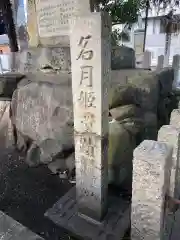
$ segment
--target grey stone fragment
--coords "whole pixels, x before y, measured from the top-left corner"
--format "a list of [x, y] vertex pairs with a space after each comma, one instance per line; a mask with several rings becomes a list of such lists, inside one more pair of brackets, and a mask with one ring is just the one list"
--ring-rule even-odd
[[148, 240], [157, 239], [157, 240], [161, 239], [161, 235], [163, 232], [163, 220], [166, 220], [166, 214], [164, 213], [165, 203], [165, 195], [169, 194], [170, 182], [170, 178], [172, 163], [172, 154], [173, 148], [166, 144], [154, 141], [145, 140], [135, 149], [134, 154], [133, 165], [132, 204], [131, 223], [139, 232], [141, 237]]

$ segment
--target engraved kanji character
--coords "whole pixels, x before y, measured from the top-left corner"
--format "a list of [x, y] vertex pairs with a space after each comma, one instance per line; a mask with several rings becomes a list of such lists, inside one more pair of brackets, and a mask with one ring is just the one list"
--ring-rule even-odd
[[95, 93], [93, 92], [87, 92], [81, 91], [80, 94], [80, 96], [78, 100], [80, 102], [80, 106], [81, 105], [86, 108], [87, 107], [91, 107], [95, 108], [94, 102], [96, 98], [95, 97]]
[[84, 80], [85, 80], [87, 81], [87, 85], [88, 87], [92, 87], [92, 73], [93, 67], [91, 66], [82, 66], [81, 69], [81, 77], [80, 84], [81, 86]]
[[86, 47], [88, 43], [88, 40], [92, 37], [89, 35], [85, 37], [81, 37], [79, 42], [78, 46], [82, 47], [81, 51], [80, 51], [79, 55], [76, 60], [79, 60], [81, 58], [84, 60], [91, 60], [93, 57], [93, 51], [91, 50], [86, 50]]

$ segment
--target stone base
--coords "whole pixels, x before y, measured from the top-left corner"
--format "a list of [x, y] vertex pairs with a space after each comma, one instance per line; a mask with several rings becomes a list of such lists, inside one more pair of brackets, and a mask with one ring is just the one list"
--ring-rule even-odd
[[108, 212], [105, 218], [101, 223], [93, 221], [93, 220], [81, 215], [77, 211], [76, 192], [75, 186], [65, 195], [50, 209], [44, 215], [51, 220], [57, 225], [66, 229], [72, 233], [72, 235], [85, 239], [89, 239], [96, 240], [94, 239], [103, 240], [121, 240], [124, 236], [127, 231], [130, 227], [130, 217], [131, 211], [130, 202], [126, 201], [119, 197], [109, 197], [109, 207]]

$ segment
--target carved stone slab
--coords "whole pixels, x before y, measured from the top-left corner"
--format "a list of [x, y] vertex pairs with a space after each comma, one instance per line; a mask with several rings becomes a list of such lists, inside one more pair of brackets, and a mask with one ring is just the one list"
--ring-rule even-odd
[[113, 197], [109, 199], [110, 207], [108, 208], [108, 212], [104, 220], [100, 223], [95, 221], [91, 221], [89, 218], [84, 217], [78, 213], [78, 208], [76, 198], [76, 191], [75, 186], [65, 195], [50, 209], [45, 213], [46, 218], [47, 217], [59, 226], [64, 228], [71, 232], [73, 236], [74, 235], [83, 239], [96, 240], [121, 240], [130, 226], [130, 203], [126, 201], [121, 198], [117, 198]]
[[72, 17], [90, 12], [90, 7], [89, 0], [50, 0], [52, 1], [46, 0], [28, 0], [28, 27], [29, 41], [29, 45], [33, 47], [37, 47], [38, 45], [49, 46], [61, 45], [62, 46], [69, 46], [69, 21]]

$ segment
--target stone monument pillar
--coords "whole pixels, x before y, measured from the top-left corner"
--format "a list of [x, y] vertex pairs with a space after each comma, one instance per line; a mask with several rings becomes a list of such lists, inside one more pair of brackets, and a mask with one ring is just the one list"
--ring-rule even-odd
[[72, 82], [74, 111], [75, 150], [76, 162], [76, 185], [78, 208], [80, 213], [99, 221], [104, 217], [107, 209], [108, 168], [108, 161], [107, 157], [108, 151], [108, 115], [109, 111], [108, 102], [108, 89], [110, 81], [110, 58], [111, 54], [110, 41], [110, 35], [111, 27], [107, 15], [102, 15], [98, 13], [93, 13], [86, 17], [78, 18], [72, 28], [71, 39]]
[[72, 69], [72, 85], [74, 112], [75, 159], [76, 169], [76, 186], [67, 193], [50, 209], [44, 215], [57, 224], [83, 239], [107, 239], [122, 240], [126, 232], [130, 226], [130, 203], [119, 197], [112, 196], [108, 190], [108, 130], [109, 122], [108, 118], [109, 114], [108, 94], [108, 90], [110, 82], [111, 64], [111, 26], [109, 16], [104, 13], [90, 13], [83, 16], [76, 17], [72, 22], [70, 41]]

